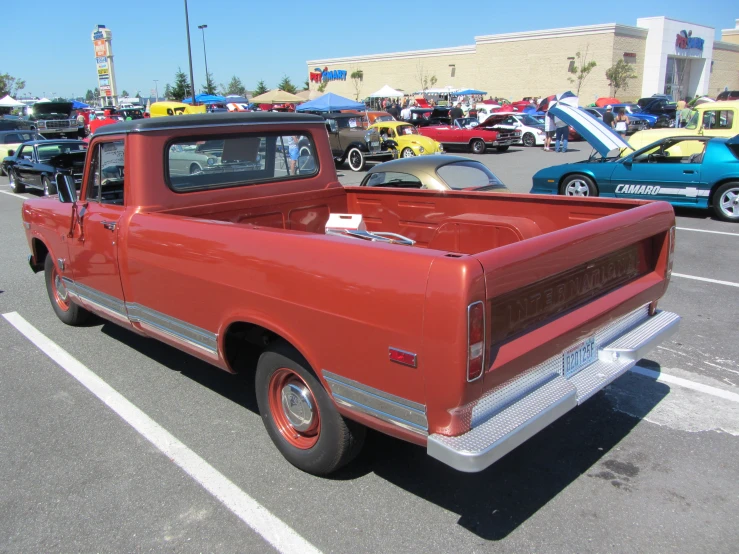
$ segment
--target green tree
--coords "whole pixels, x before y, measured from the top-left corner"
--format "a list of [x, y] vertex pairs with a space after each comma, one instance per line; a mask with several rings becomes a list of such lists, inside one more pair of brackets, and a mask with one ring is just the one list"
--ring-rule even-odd
[[94, 90], [88, 89], [85, 95], [85, 102], [89, 102], [94, 100], [95, 99], [95, 95], [93, 91]]
[[168, 100], [172, 100], [174, 98], [172, 93], [172, 89], [171, 84], [167, 83], [164, 90], [163, 95], [164, 99]]
[[436, 76], [429, 73], [421, 62], [417, 62], [416, 76], [421, 87], [424, 96], [428, 88], [432, 88], [437, 82]]
[[633, 68], [633, 65], [628, 63], [623, 59], [619, 59], [617, 63], [607, 70], [606, 70], [605, 74], [608, 81], [613, 90], [613, 96], [617, 96], [619, 89], [628, 89], [629, 85], [629, 81], [636, 78], [636, 74]]
[[263, 80], [260, 80], [257, 85], [257, 86], [254, 91], [253, 95], [256, 96], [266, 93], [268, 90]]
[[303, 91], [309, 90], [310, 86], [309, 81], [310, 80], [306, 79], [303, 85]]
[[569, 72], [575, 76], [568, 78], [568, 81], [572, 84], [576, 85], [575, 95], [579, 96], [582, 85], [588, 76], [597, 64], [594, 60], [588, 60], [588, 50], [589, 46], [587, 46], [583, 55], [578, 51], [575, 55], [575, 60], [570, 63]]
[[363, 72], [361, 69], [357, 69], [350, 74], [350, 78], [352, 82], [355, 92], [355, 100], [359, 102], [360, 93], [362, 85], [363, 79]]
[[226, 95], [236, 95], [243, 96], [246, 94], [246, 90], [242, 82], [238, 77], [234, 75], [226, 88], [221, 85], [221, 87], [224, 91]]
[[278, 89], [294, 94], [298, 92], [297, 88], [291, 81], [289, 77], [285, 75], [278, 85]]
[[0, 97], [3, 97], [7, 95], [16, 96], [19, 91], [25, 88], [26, 82], [22, 79], [13, 77], [7, 73], [0, 74]]
[[170, 90], [172, 100], [181, 101], [186, 98], [191, 96], [192, 90], [186, 75], [179, 67], [175, 75], [175, 83]]
[[211, 95], [215, 95], [217, 91], [216, 90], [216, 86], [211, 73], [209, 72], [206, 76], [206, 84], [201, 86], [201, 89], [203, 93]]

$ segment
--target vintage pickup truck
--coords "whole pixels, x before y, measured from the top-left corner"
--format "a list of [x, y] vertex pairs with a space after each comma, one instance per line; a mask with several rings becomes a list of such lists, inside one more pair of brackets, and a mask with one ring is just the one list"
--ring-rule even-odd
[[[309, 115], [248, 113], [183, 116], [126, 122], [101, 128], [91, 141], [80, 193], [69, 176], [58, 175], [59, 196], [26, 200], [21, 208], [34, 272], [44, 271], [51, 306], [63, 323], [78, 325], [92, 312], [137, 333], [155, 338], [230, 372], [252, 372], [260, 414], [275, 445], [292, 464], [313, 474], [329, 474], [357, 454], [367, 426], [426, 447], [428, 454], [463, 472], [482, 470], [618, 377], [678, 327], [679, 316], [656, 308], [670, 278], [674, 248], [674, 213], [664, 202], [340, 186], [323, 118]], [[175, 171], [170, 157], [201, 144], [220, 150], [195, 173]]]

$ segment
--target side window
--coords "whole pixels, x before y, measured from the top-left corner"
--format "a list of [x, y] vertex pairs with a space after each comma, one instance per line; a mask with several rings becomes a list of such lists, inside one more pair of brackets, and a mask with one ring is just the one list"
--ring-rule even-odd
[[397, 172], [378, 172], [372, 174], [368, 177], [364, 186], [375, 187], [391, 187], [414, 188], [422, 188], [422, 182], [416, 176], [409, 174]]
[[731, 129], [733, 125], [733, 111], [729, 110], [706, 110], [703, 115], [703, 127], [706, 129]]
[[31, 146], [23, 146], [20, 150], [18, 155], [18, 159], [24, 159], [30, 161], [34, 160], [33, 159], [33, 147]]
[[5, 144], [12, 144], [22, 142], [21, 139], [20, 135], [16, 133], [11, 133], [13, 134], [7, 134], [5, 137]]
[[88, 200], [105, 204], [124, 205], [124, 141], [113, 141], [98, 144], [91, 156], [90, 173], [86, 196]]

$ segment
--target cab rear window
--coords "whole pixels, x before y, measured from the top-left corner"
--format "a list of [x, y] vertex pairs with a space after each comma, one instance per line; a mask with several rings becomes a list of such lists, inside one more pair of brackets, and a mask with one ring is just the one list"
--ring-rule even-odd
[[312, 136], [296, 132], [295, 134], [251, 134], [181, 139], [170, 143], [166, 155], [167, 165], [166, 169], [168, 184], [175, 192], [184, 192], [256, 184], [278, 180], [286, 180], [313, 176], [319, 171]]

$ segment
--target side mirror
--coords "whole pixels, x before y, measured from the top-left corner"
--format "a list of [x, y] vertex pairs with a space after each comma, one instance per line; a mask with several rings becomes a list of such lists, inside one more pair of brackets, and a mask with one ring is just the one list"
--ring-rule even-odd
[[60, 173], [56, 175], [55, 179], [59, 200], [63, 203], [74, 203], [77, 199], [76, 189], [73, 177], [68, 175], [60, 174]]
[[633, 164], [633, 158], [629, 157], [627, 158], [625, 158], [623, 162], [623, 165], [628, 168], [631, 168]]

